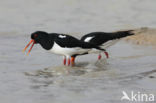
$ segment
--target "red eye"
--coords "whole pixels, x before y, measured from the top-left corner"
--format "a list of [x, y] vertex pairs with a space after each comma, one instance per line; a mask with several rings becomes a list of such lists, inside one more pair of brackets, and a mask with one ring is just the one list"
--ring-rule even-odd
[[34, 34], [34, 37], [37, 37], [37, 34]]

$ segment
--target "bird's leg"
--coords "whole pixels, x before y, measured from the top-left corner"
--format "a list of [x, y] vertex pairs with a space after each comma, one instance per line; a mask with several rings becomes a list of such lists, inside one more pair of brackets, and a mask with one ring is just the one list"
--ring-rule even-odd
[[75, 57], [71, 57], [71, 65], [74, 66], [75, 64]]
[[104, 51], [104, 52], [106, 56], [106, 58], [109, 58], [109, 55], [107, 51]]
[[64, 55], [63, 57], [64, 61], [63, 59], [63, 64], [66, 65], [66, 57]]
[[70, 57], [68, 57], [68, 66], [70, 66]]
[[100, 60], [102, 56], [101, 57], [101, 52], [98, 56], [98, 60]]

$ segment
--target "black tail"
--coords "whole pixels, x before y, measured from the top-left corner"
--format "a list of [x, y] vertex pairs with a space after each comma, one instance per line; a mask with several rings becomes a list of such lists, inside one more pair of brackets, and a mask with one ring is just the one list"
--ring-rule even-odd
[[111, 34], [111, 39], [119, 39], [127, 36], [134, 35], [133, 31], [135, 30], [128, 30], [126, 31], [121, 31], [115, 32]]

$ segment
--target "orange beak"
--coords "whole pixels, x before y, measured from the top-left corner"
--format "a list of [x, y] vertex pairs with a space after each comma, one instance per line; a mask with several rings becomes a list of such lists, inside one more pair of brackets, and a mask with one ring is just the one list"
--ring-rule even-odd
[[28, 55], [32, 49], [35, 43], [36, 42], [32, 39], [26, 46], [23, 50], [24, 53], [25, 51], [29, 46], [32, 42], [33, 43], [29, 50], [27, 54]]

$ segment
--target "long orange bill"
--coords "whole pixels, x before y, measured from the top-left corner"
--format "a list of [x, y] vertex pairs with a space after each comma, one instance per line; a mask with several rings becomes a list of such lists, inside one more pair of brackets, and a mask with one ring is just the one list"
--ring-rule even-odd
[[27, 54], [28, 55], [32, 49], [35, 43], [34, 41], [33, 43]]
[[23, 50], [24, 53], [25, 51], [29, 46], [32, 42], [33, 43], [27, 54], [28, 55], [29, 54], [31, 50], [34, 45], [35, 41], [32, 39], [26, 46]]

